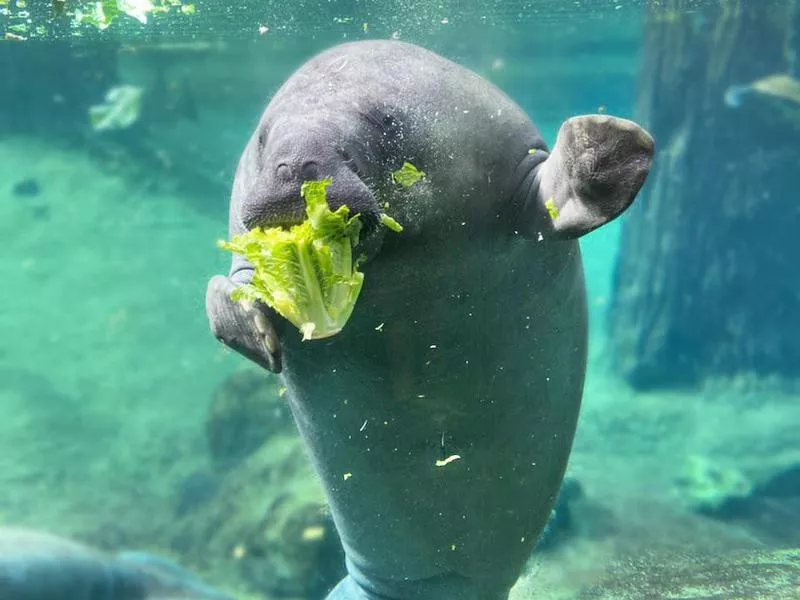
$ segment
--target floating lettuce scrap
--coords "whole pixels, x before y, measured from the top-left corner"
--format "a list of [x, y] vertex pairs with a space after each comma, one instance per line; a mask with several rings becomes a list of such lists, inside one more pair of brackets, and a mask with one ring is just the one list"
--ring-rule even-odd
[[[182, 0], [96, 0], [85, 2], [79, 2], [79, 7], [74, 10], [74, 19], [77, 24], [85, 22], [96, 27], [101, 30], [106, 29], [121, 14], [128, 15], [143, 24], [148, 24], [148, 16], [158, 13], [166, 13], [173, 9], [183, 14], [190, 15], [195, 13], [195, 4], [187, 3]], [[59, 9], [65, 11], [64, 6]]]
[[[350, 317], [363, 284], [363, 273], [358, 271], [359, 259], [353, 259], [353, 248], [358, 242], [362, 225], [357, 214], [350, 218], [348, 206], [342, 205], [335, 212], [329, 209], [326, 199], [326, 189], [332, 179], [304, 182], [300, 191], [306, 202], [307, 220], [287, 230], [279, 227], [265, 229], [257, 228], [234, 237], [230, 242], [220, 241], [219, 246], [243, 256], [253, 264], [255, 270], [251, 283], [238, 287], [230, 296], [236, 301], [262, 301], [271, 307], [301, 330], [304, 340], [329, 337], [340, 332]], [[401, 226], [388, 216], [381, 221], [396, 230], [402, 230]]]
[[106, 95], [104, 103], [92, 106], [89, 110], [89, 117], [92, 128], [96, 131], [116, 130], [128, 128], [136, 122], [140, 115], [143, 90], [139, 87], [130, 85], [121, 85], [110, 89]]
[[549, 215], [552, 219], [557, 219], [559, 215], [559, 211], [554, 202], [553, 198], [549, 198], [545, 203], [545, 207], [548, 211]]
[[395, 171], [391, 174], [394, 181], [399, 184], [405, 187], [409, 187], [425, 176], [425, 172], [419, 170], [411, 163], [406, 161], [401, 168]]

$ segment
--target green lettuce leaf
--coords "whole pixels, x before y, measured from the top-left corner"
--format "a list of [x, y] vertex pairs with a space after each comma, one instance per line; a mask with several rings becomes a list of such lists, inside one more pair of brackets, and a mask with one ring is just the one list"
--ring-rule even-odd
[[401, 168], [391, 173], [393, 181], [405, 187], [409, 187], [416, 183], [419, 179], [424, 178], [426, 174], [411, 163], [406, 161], [403, 164]]
[[300, 193], [306, 200], [308, 220], [287, 230], [279, 227], [265, 229], [257, 228], [234, 237], [230, 242], [220, 241], [218, 246], [246, 257], [256, 268], [251, 283], [237, 288], [231, 295], [233, 300], [265, 302], [301, 330], [304, 340], [328, 337], [340, 332], [350, 317], [363, 284], [363, 273], [358, 271], [359, 260], [353, 258], [353, 247], [357, 244], [362, 226], [357, 214], [349, 218], [349, 208], [344, 205], [332, 212], [327, 205], [325, 190], [332, 180], [304, 182]]

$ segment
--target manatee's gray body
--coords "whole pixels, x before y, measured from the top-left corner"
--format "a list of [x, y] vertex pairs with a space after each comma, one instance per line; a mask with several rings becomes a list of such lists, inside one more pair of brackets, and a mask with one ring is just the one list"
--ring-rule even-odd
[[[616, 217], [635, 197], [650, 167], [653, 140], [634, 123], [603, 116], [578, 117], [564, 124], [552, 155], [526, 114], [496, 87], [469, 71], [424, 49], [406, 43], [377, 41], [343, 44], [319, 55], [295, 72], [270, 102], [240, 161], [231, 201], [231, 235], [260, 224], [290, 223], [302, 218], [301, 181], [332, 176], [328, 200], [333, 209], [344, 202], [370, 219], [389, 201], [389, 211], [406, 229], [400, 234], [371, 229], [363, 243], [372, 258], [364, 267], [365, 283], [351, 320], [339, 335], [308, 343], [266, 308], [231, 303], [228, 291], [251, 278], [252, 266], [237, 256], [228, 278], [217, 276], [210, 282], [206, 306], [216, 337], [265, 367], [282, 372], [295, 418], [324, 484], [335, 522], [346, 552], [349, 574], [331, 597], [451, 600], [505, 599], [546, 522], [563, 477], [579, 410], [585, 369], [587, 321], [583, 275], [577, 237]], [[428, 175], [407, 190], [393, 183], [389, 174], [406, 160]], [[437, 467], [436, 460], [454, 455], [461, 458]], [[547, 211], [548, 199], [560, 214], [554, 220]]]
[[177, 565], [163, 559], [143, 553], [126, 553], [110, 556], [77, 543], [43, 532], [0, 526], [0, 599], [5, 600], [233, 600], [228, 596], [219, 593]]

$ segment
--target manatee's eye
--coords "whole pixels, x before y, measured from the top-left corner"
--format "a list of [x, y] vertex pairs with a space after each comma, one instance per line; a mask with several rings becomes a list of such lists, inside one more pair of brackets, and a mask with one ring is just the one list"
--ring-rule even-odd
[[301, 179], [304, 181], [313, 181], [318, 179], [319, 175], [319, 169], [317, 163], [313, 161], [308, 161], [302, 165], [301, 174]]
[[276, 179], [283, 181], [288, 181], [291, 179], [292, 175], [290, 167], [284, 163], [280, 163], [276, 168]]

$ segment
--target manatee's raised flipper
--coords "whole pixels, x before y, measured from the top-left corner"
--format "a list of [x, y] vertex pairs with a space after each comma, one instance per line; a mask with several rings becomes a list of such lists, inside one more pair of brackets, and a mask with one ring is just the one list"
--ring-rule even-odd
[[552, 153], [541, 165], [536, 174], [538, 189], [535, 196], [529, 198], [523, 217], [527, 223], [526, 229], [530, 232], [534, 223], [541, 224], [543, 215], [552, 223], [541, 233], [551, 232], [562, 238], [577, 238], [616, 218], [631, 204], [643, 184], [650, 169], [655, 148], [654, 140], [643, 128], [631, 121], [605, 115], [585, 115], [571, 118], [562, 124]]
[[260, 303], [245, 303], [231, 300], [230, 293], [237, 287], [228, 277], [217, 275], [209, 281], [206, 298], [206, 309], [212, 333], [219, 340], [234, 350], [272, 372], [278, 373], [282, 370], [281, 347], [278, 336], [273, 326], [274, 312], [267, 306]]

